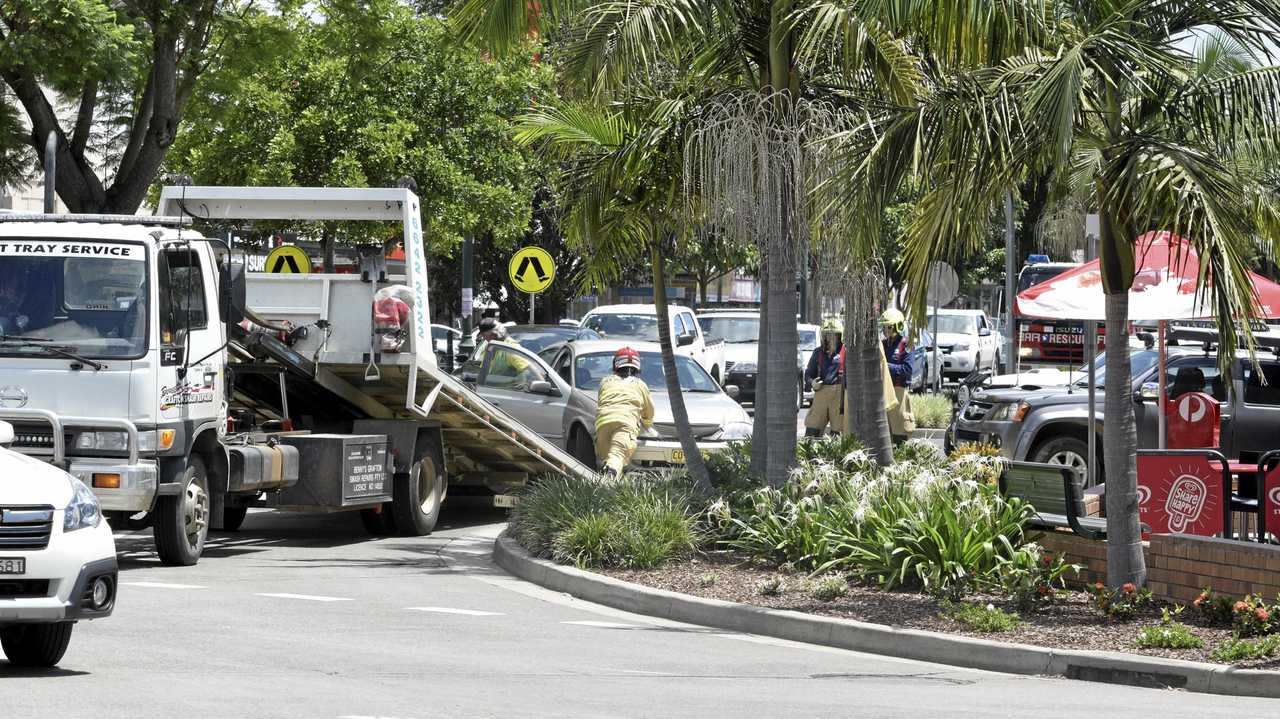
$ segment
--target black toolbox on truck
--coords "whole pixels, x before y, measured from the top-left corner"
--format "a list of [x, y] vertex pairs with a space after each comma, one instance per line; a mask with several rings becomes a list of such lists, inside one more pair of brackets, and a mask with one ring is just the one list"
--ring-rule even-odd
[[392, 501], [392, 482], [385, 435], [308, 434], [304, 435], [287, 435], [280, 438], [281, 443], [297, 448], [299, 455], [299, 479], [295, 485], [281, 492], [276, 501], [279, 506], [341, 508]]

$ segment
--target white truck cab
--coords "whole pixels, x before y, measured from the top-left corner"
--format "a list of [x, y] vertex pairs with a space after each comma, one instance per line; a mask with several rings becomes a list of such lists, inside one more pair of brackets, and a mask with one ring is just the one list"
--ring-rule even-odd
[[[597, 307], [586, 314], [581, 323], [582, 327], [596, 331], [603, 339], [640, 342], [659, 342], [656, 305], [650, 304], [617, 304]], [[671, 304], [667, 307], [671, 325], [670, 329], [675, 354], [691, 357], [708, 372], [717, 383], [723, 384], [725, 375], [725, 345], [723, 340], [713, 340], [705, 335], [693, 311], [686, 307]]]

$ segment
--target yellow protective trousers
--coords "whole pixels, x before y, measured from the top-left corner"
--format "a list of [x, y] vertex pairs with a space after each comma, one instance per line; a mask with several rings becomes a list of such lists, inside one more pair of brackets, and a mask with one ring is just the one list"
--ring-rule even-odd
[[830, 426], [830, 432], [839, 433], [844, 432], [844, 414], [841, 410], [841, 397], [843, 393], [843, 386], [838, 384], [830, 385], [822, 384], [816, 388], [813, 401], [805, 420], [806, 429], [821, 431], [826, 431]]
[[612, 421], [601, 424], [597, 427], [596, 448], [596, 456], [602, 459], [604, 469], [611, 469], [620, 474], [625, 466], [629, 463], [637, 448], [638, 429], [634, 422], [622, 421]]

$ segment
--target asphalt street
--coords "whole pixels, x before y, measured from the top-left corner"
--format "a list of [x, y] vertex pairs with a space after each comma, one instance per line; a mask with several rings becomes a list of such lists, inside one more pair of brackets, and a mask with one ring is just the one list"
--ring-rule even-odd
[[685, 717], [799, 716], [954, 717], [1113, 715], [1120, 707], [1152, 717], [1280, 716], [1280, 703], [971, 671], [711, 630], [637, 616], [583, 602], [513, 579], [490, 563], [492, 539], [502, 531], [504, 516], [493, 511], [453, 510], [431, 537], [369, 539], [355, 517], [252, 513], [240, 533], [215, 535], [197, 567], [160, 567], [146, 533], [120, 535], [122, 593], [114, 617], [78, 626], [61, 668], [47, 672], [19, 671], [0, 661], [0, 714], [23, 718], [315, 717], [329, 719], [368, 717]]

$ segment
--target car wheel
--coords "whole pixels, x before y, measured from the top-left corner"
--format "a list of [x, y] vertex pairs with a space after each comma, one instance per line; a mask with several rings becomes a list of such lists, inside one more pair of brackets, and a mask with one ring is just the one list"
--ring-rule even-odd
[[448, 488], [445, 473], [437, 468], [435, 460], [430, 456], [425, 456], [413, 464], [408, 473], [397, 474], [394, 478], [392, 511], [396, 526], [402, 536], [421, 536], [429, 534], [435, 527]]
[[238, 531], [242, 525], [247, 515], [248, 507], [224, 507], [223, 514], [222, 531], [233, 532]]
[[0, 628], [0, 645], [11, 664], [22, 667], [40, 667], [45, 668], [55, 666], [65, 654], [73, 630], [74, 622], [67, 621], [47, 624], [21, 624]]
[[570, 450], [571, 455], [593, 471], [597, 471], [597, 460], [593, 443], [589, 434], [582, 427], [576, 427], [573, 431]]
[[174, 566], [188, 566], [196, 564], [202, 552], [209, 528], [210, 500], [206, 470], [202, 458], [193, 455], [188, 461], [188, 465], [177, 481], [181, 488], [178, 494], [162, 496], [158, 499], [153, 532], [158, 554], [163, 564]]
[[1082, 439], [1071, 436], [1060, 436], [1049, 440], [1039, 445], [1033, 454], [1032, 461], [1039, 463], [1070, 467], [1081, 477], [1086, 476], [1088, 450], [1087, 443]]

